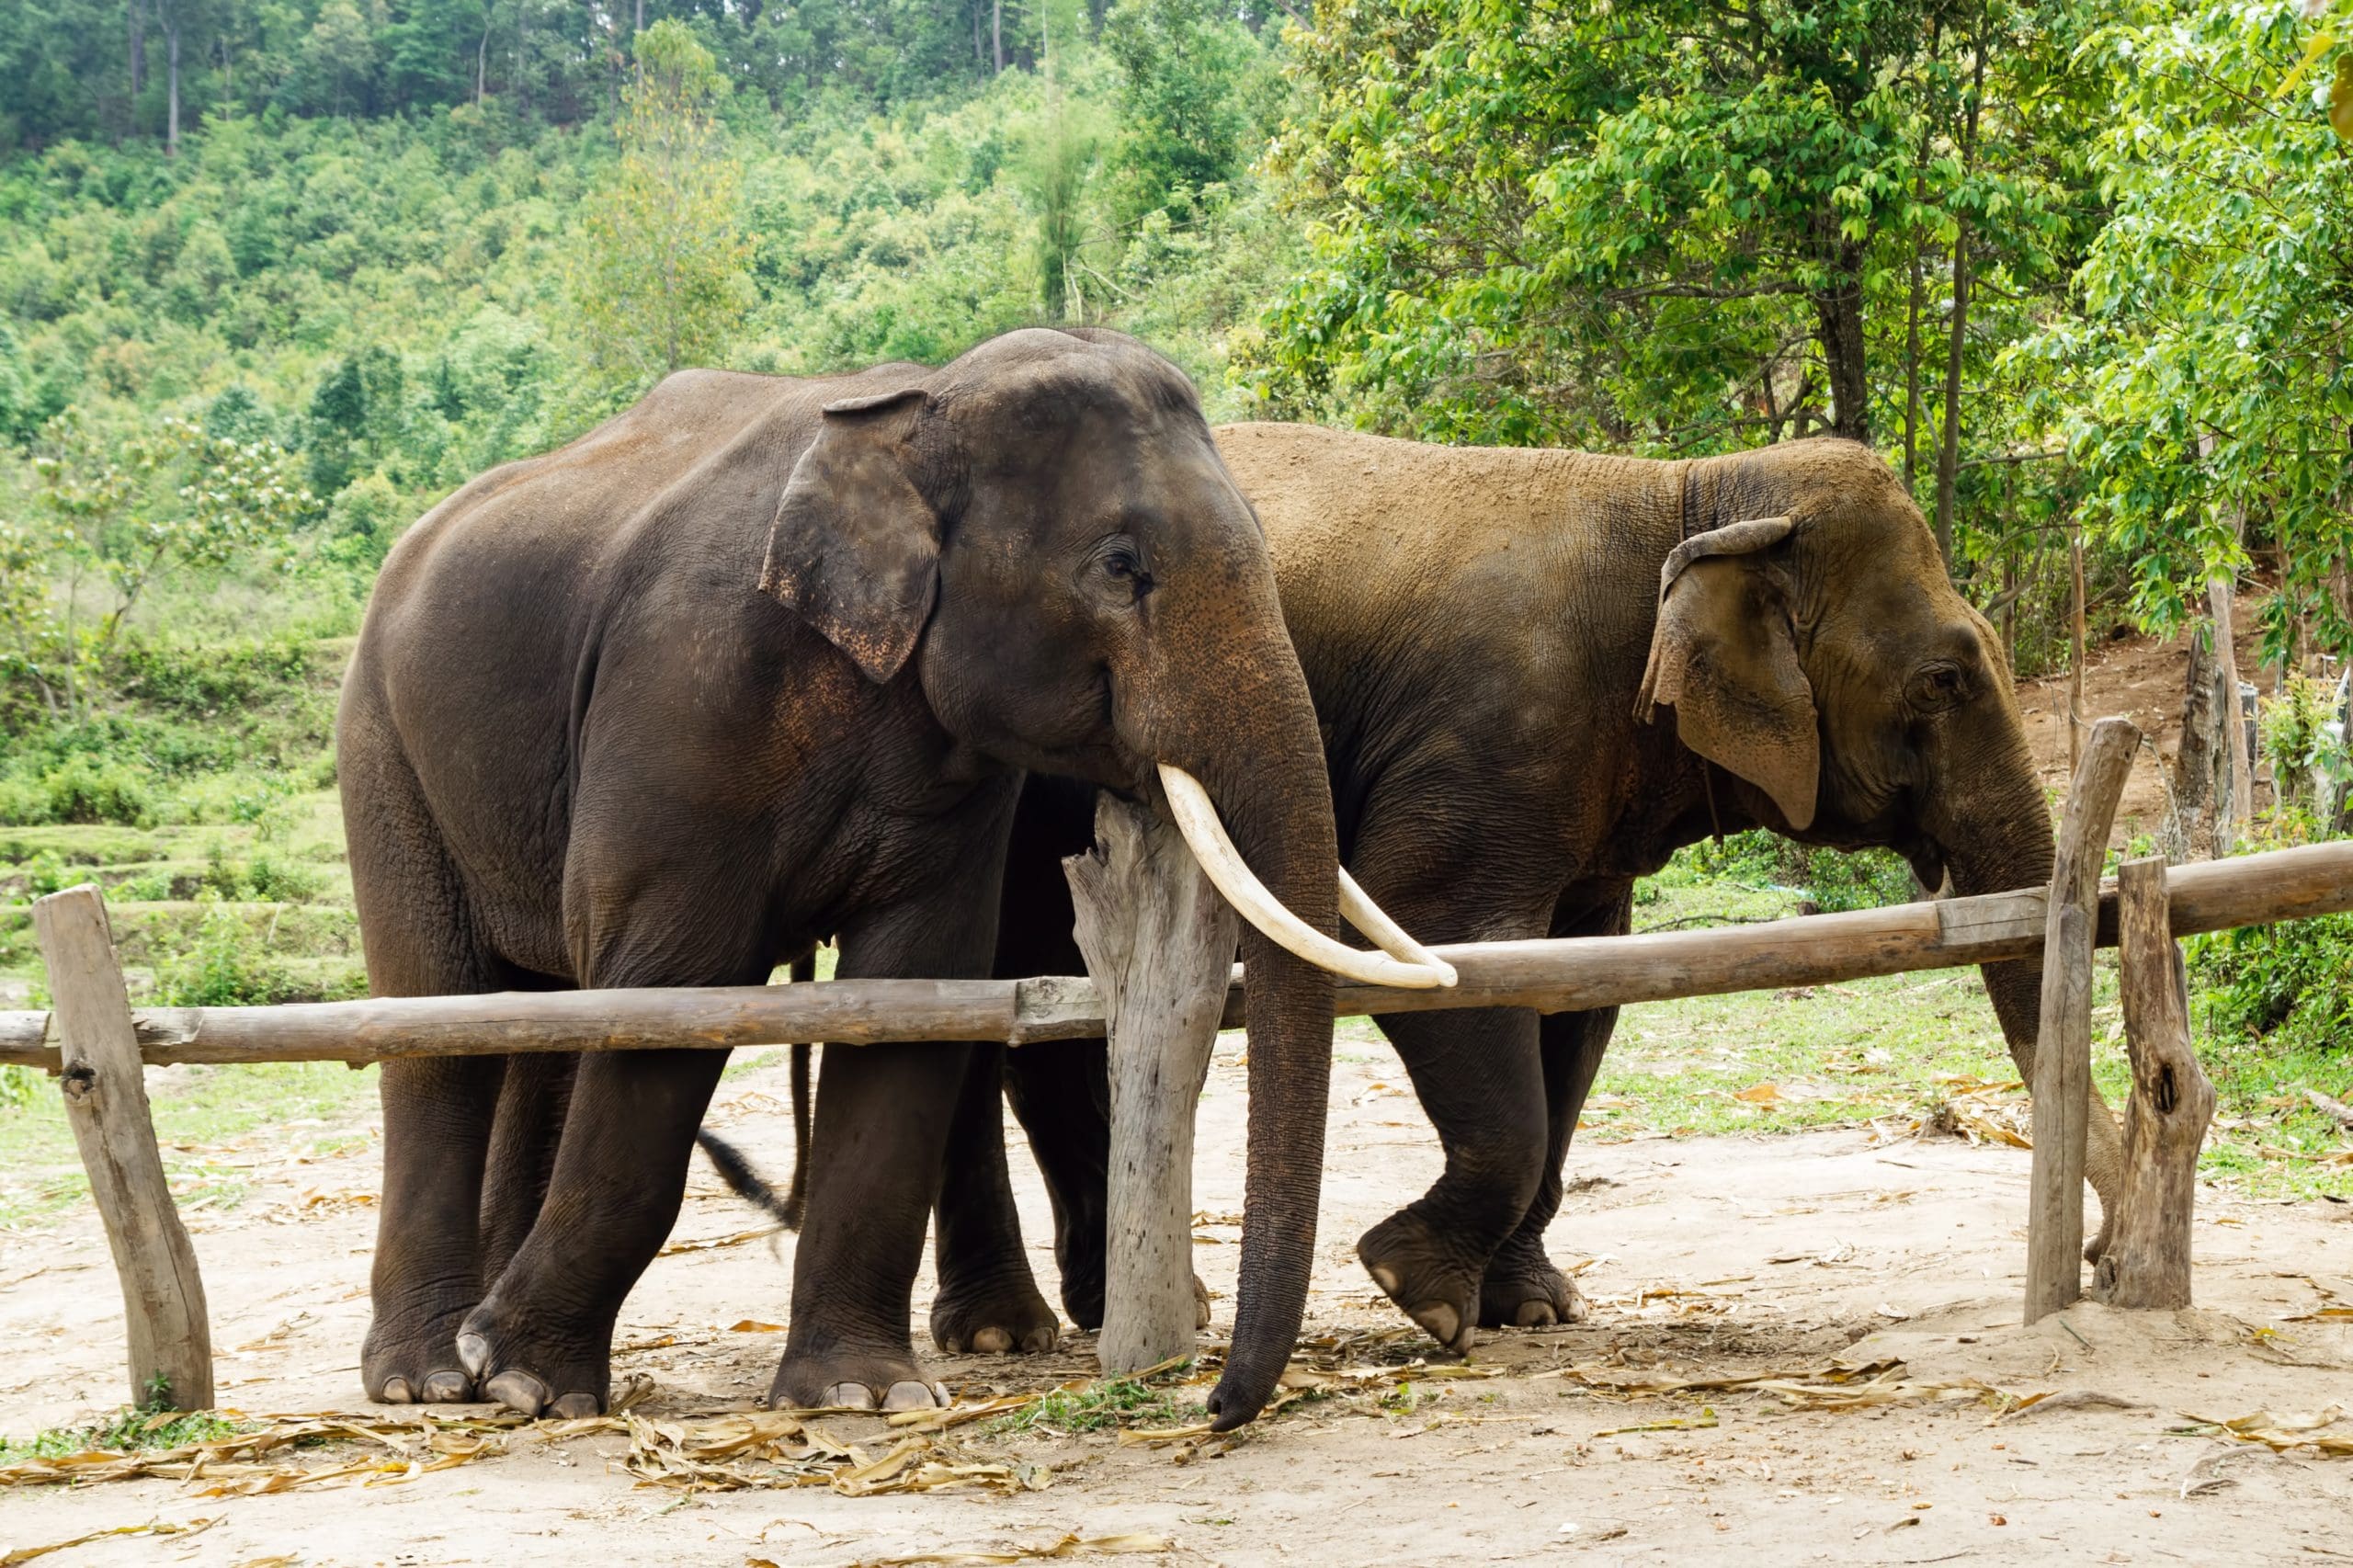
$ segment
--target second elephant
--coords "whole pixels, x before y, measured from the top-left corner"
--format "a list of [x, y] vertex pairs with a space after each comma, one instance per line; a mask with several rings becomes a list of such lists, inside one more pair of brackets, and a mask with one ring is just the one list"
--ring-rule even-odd
[[[1972, 893], [2044, 884], [2052, 871], [2052, 830], [1999, 640], [1950, 585], [1925, 519], [1885, 464], [1861, 446], [1820, 438], [1726, 458], [1661, 462], [1552, 450], [1447, 449], [1290, 425], [1223, 426], [1219, 449], [1265, 525], [1282, 602], [1324, 735], [1343, 860], [1378, 902], [1426, 942], [1486, 941], [1626, 932], [1634, 881], [1708, 835], [1762, 825], [1813, 846], [1895, 848], [1927, 885]], [[1536, 1325], [1577, 1316], [1579, 1299], [1543, 1251], [1570, 1138], [1616, 1022], [1615, 1008], [1544, 1017], [1514, 1008], [1419, 1013], [1381, 1018], [1442, 1141], [1446, 1166], [1431, 1189], [1363, 1235], [1358, 1255], [1377, 1283], [1436, 1340], [1467, 1347], [1475, 1325]], [[1100, 1041], [976, 1053], [953, 1131], [953, 1168], [976, 1172], [1001, 1159], [1000, 1081], [1029, 1136], [1054, 1205], [1064, 1310], [1083, 1328], [1101, 1322], [1108, 1117]], [[1032, 778], [1017, 817], [995, 971], [1002, 976], [1079, 971], [1061, 858], [1089, 842], [1092, 805], [1084, 788]], [[1027, 1271], [1006, 1186], [982, 1180], [943, 1194], [939, 1234]], [[2021, 960], [1986, 966], [1984, 976], [2015, 1061], [2031, 1079], [2040, 968]], [[2088, 1173], [2106, 1207], [2117, 1190], [2117, 1130], [2095, 1094]]]

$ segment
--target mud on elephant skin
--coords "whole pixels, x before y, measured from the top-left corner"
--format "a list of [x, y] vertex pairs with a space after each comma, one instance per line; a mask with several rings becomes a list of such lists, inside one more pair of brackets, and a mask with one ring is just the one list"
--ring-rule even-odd
[[[338, 714], [341, 787], [371, 986], [381, 995], [533, 988], [756, 983], [837, 934], [841, 976], [983, 976], [993, 965], [1005, 844], [1024, 769], [1142, 792], [1169, 766], [1200, 780], [1248, 865], [1310, 932], [1336, 930], [1336, 832], [1312, 705], [1283, 623], [1262, 534], [1219, 456], [1188, 382], [1168, 363], [1118, 334], [1019, 331], [935, 370], [902, 364], [817, 381], [688, 371], [563, 449], [487, 472], [436, 508], [400, 541], [379, 577]], [[362, 1375], [369, 1396], [400, 1402], [495, 1397], [528, 1412], [601, 1408], [616, 1312], [676, 1219], [690, 1153], [723, 1052], [608, 1052], [553, 1066], [491, 1056], [393, 1062], [383, 1072], [386, 1174]], [[908, 1299], [966, 1071], [963, 1048], [926, 1044], [837, 1051], [825, 1057], [777, 1403], [925, 1403], [938, 1397], [909, 1346]], [[1251, 930], [1252, 1169], [1234, 1355], [1214, 1397], [1221, 1423], [1248, 1420], [1275, 1387], [1302, 1311], [1315, 1218], [1329, 1064], [1331, 977]], [[1053, 1323], [1027, 1279], [1000, 1301], [1017, 1343]]]
[[[1425, 941], [1471, 941], [1624, 932], [1634, 881], [1706, 835], [1760, 824], [1813, 845], [1895, 847], [1927, 884], [1970, 893], [2045, 883], [2053, 853], [2048, 808], [2030, 762], [2003, 650], [1989, 624], [1951, 588], [1925, 520], [1882, 460], [1855, 444], [1818, 438], [1729, 457], [1672, 463], [1557, 451], [1445, 449], [1292, 426], [1222, 427], [1219, 446], [1265, 525], [1284, 608], [1324, 734], [1345, 863], [1377, 900]], [[1520, 1009], [1438, 1012], [1383, 1019], [1445, 1148], [1445, 1171], [1432, 1189], [1366, 1234], [1358, 1255], [1381, 1289], [1442, 1344], [1467, 1346], [1477, 1325], [1537, 1325], [1579, 1316], [1583, 1304], [1543, 1251], [1570, 1141], [1616, 1021], [1612, 1009], [1541, 1017]], [[1100, 1048], [1008, 1054], [1007, 1089], [1052, 1191], [1064, 1301], [1100, 1304], [1103, 1129]], [[1074, 972], [1068, 898], [1052, 856], [1085, 841], [1085, 790], [1040, 779], [1024, 795], [1004, 885], [997, 973]], [[1989, 964], [1984, 975], [2014, 1058], [2031, 1079], [2040, 965]], [[2089, 1174], [2106, 1206], [2119, 1176], [2114, 1120], [2095, 1104]], [[959, 1118], [960, 1165], [976, 1169], [998, 1135], [983, 1118]]]

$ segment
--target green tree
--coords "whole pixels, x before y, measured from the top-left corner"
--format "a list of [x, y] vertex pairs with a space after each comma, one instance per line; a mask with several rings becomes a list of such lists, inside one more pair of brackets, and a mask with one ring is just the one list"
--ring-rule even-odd
[[1959, 250], [1961, 214], [1978, 223], [1973, 249], [1999, 254], [2012, 269], [2054, 277], [2075, 194], [2056, 169], [2027, 160], [1999, 165], [1970, 144], [1987, 129], [1972, 113], [1993, 74], [2030, 63], [2064, 102], [2069, 35], [2064, 7], [1993, 0], [1768, 0], [1733, 9], [1700, 0], [1631, 0], [1599, 7], [1545, 0], [1324, 0], [1300, 42], [1299, 70], [1313, 107], [1282, 134], [1276, 161], [1299, 210], [1315, 224], [1320, 264], [1271, 312], [1249, 366], [1253, 387], [1276, 407], [1346, 403], [1372, 422], [1446, 438], [1708, 449], [1824, 429], [1868, 439], [1893, 381], [1872, 305], [1904, 297], [1894, 281], [1929, 237]]
[[2353, 427], [2353, 5], [2210, 3], [2188, 6], [2143, 4], [2093, 39], [2087, 52], [2115, 93], [2095, 162], [2114, 210], [2078, 276], [2081, 316], [2056, 323], [2031, 347], [2058, 427], [2093, 482], [2094, 516], [2110, 546], [2129, 560], [2133, 604], [2145, 622], [2164, 630], [2179, 624], [2212, 573], [2234, 574], [2246, 563], [2241, 520], [2275, 544], [2283, 582], [2267, 614], [2267, 636], [2275, 659], [2288, 652], [2296, 623], [2306, 620], [2338, 651], [2353, 651], [2353, 504], [2347, 432]]
[[620, 167], [586, 205], [574, 262], [571, 289], [595, 367], [610, 385], [631, 387], [687, 366], [712, 364], [721, 359], [749, 303], [748, 245], [738, 219], [741, 168], [730, 153], [712, 108], [724, 87], [712, 57], [682, 22], [665, 18], [634, 40], [639, 74], [626, 90]]
[[1266, 70], [1266, 51], [1245, 28], [1211, 0], [1119, 0], [1105, 17], [1102, 43], [1121, 74], [1117, 101], [1120, 123], [1115, 201], [1123, 224], [1168, 203], [1173, 193], [1233, 181], [1245, 168], [1255, 131], [1252, 95], [1264, 90], [1257, 75]]

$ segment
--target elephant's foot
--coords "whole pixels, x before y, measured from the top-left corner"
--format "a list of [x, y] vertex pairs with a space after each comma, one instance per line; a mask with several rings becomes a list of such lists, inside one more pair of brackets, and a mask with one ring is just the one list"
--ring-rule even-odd
[[1046, 1353], [1056, 1348], [1061, 1335], [1059, 1324], [1025, 1267], [1013, 1278], [944, 1282], [930, 1312], [930, 1332], [937, 1347], [949, 1354]]
[[507, 1306], [495, 1290], [466, 1319], [455, 1340], [458, 1356], [486, 1400], [507, 1406], [530, 1418], [545, 1415], [567, 1419], [598, 1415], [606, 1409], [609, 1390], [609, 1325], [600, 1331], [552, 1324], [524, 1308]]
[[458, 1327], [471, 1308], [471, 1303], [406, 1320], [379, 1310], [363, 1341], [362, 1384], [369, 1401], [391, 1404], [469, 1403], [476, 1398], [475, 1383], [461, 1365], [455, 1343]]
[[1410, 1210], [1394, 1214], [1367, 1233], [1358, 1243], [1358, 1256], [1378, 1286], [1427, 1334], [1451, 1353], [1466, 1354], [1472, 1345], [1481, 1301], [1479, 1261], [1462, 1258], [1458, 1247], [1445, 1245], [1434, 1229]]
[[798, 1356], [789, 1349], [771, 1385], [769, 1403], [772, 1408], [793, 1409], [843, 1408], [891, 1412], [948, 1407], [951, 1400], [944, 1385], [926, 1380], [919, 1365], [911, 1355], [836, 1352]]
[[1483, 1327], [1540, 1327], [1583, 1322], [1588, 1314], [1587, 1305], [1568, 1278], [1534, 1247], [1521, 1248], [1509, 1243], [1489, 1264], [1481, 1288], [1480, 1324]]

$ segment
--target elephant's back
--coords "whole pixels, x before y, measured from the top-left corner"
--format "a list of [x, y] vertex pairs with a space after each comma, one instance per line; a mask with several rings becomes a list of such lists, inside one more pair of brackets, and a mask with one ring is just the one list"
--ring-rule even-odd
[[[1444, 619], [1448, 641], [1474, 634], [1477, 627], [1539, 614], [1588, 591], [1596, 575], [1655, 582], [1650, 535], [1672, 528], [1669, 464], [1552, 449], [1448, 447], [1304, 426], [1269, 423], [1223, 426], [1215, 432], [1221, 453], [1264, 523], [1293, 635], [1350, 646], [1383, 621], [1429, 633]], [[1472, 626], [1430, 612], [1443, 604], [1477, 617]]]

